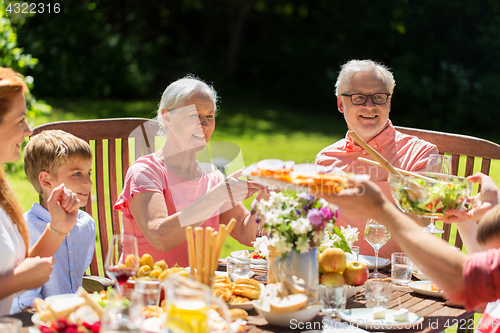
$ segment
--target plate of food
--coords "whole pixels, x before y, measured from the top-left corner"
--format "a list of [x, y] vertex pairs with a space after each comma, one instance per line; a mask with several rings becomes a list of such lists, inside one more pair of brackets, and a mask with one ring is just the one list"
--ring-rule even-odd
[[235, 251], [231, 252], [231, 256], [234, 258], [240, 258], [242, 257], [251, 259], [251, 265], [257, 266], [259, 267], [252, 267], [255, 268], [267, 269], [267, 260], [265, 256], [260, 252], [251, 251], [245, 250], [238, 250], [240, 251]]
[[273, 301], [269, 307], [262, 303], [261, 300], [256, 300], [252, 302], [254, 307], [260, 315], [261, 315], [267, 320], [269, 324], [282, 327], [289, 327], [292, 320], [296, 322], [308, 322], [317, 316], [320, 310], [320, 305], [306, 305], [308, 299], [306, 295], [302, 294], [293, 294], [278, 300]]
[[428, 280], [423, 280], [425, 281], [418, 281], [409, 283], [408, 286], [413, 289], [414, 292], [427, 296], [436, 297], [443, 297], [443, 291], [436, 286], [432, 281]]
[[253, 309], [252, 300], [259, 299], [263, 288], [255, 279], [239, 279], [234, 282], [231, 282], [226, 275], [216, 275], [215, 278], [213, 290], [213, 295], [220, 298], [226, 302], [230, 308], [240, 308], [245, 310], [249, 310]]
[[320, 187], [327, 188], [332, 192], [337, 193], [347, 186], [348, 178], [363, 179], [369, 180], [369, 175], [357, 175], [345, 173], [341, 169], [328, 166], [319, 165], [308, 163], [297, 164], [293, 161], [284, 161], [277, 159], [266, 159], [248, 167], [243, 172], [243, 174], [253, 180], [265, 186], [271, 187], [281, 191], [288, 191], [306, 192], [312, 187], [316, 188]]
[[390, 174], [388, 179], [392, 195], [399, 209], [406, 213], [414, 215], [429, 217], [443, 217], [447, 209], [459, 209], [462, 207], [469, 195], [473, 184], [463, 177], [448, 175], [429, 173], [423, 173], [421, 174], [430, 180], [423, 179], [416, 176], [402, 177]]
[[32, 317], [32, 322], [37, 330], [43, 326], [50, 327], [53, 322], [58, 322], [62, 321], [76, 330], [85, 324], [72, 324], [75, 323], [84, 323], [91, 326], [95, 324], [99, 325], [100, 320], [104, 314], [104, 310], [84, 289], [80, 287], [75, 294], [64, 294], [47, 297], [46, 300], [35, 298], [34, 303], [36, 312]]
[[379, 331], [403, 329], [407, 329], [413, 326], [417, 327], [417, 325], [423, 322], [424, 318], [405, 309], [395, 310], [377, 310], [376, 316], [373, 308], [358, 308], [356, 309], [350, 309], [338, 312], [337, 317], [344, 321], [351, 323], [357, 327], [367, 329], [373, 329]]
[[420, 280], [429, 280], [429, 278], [422, 272], [419, 269], [416, 265], [413, 265], [412, 272], [413, 276], [416, 278]]

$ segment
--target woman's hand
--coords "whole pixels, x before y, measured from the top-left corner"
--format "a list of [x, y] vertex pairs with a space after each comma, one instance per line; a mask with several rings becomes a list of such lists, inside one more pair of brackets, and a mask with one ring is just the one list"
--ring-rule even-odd
[[267, 191], [267, 188], [264, 186], [252, 181], [246, 181], [238, 179], [241, 175], [244, 168], [243, 168], [228, 176], [225, 182], [227, 190], [232, 201], [235, 202], [240, 202], [251, 197], [256, 193], [262, 191]]
[[468, 203], [472, 206], [468, 209], [458, 210], [450, 209], [445, 212], [447, 216], [439, 219], [446, 223], [454, 223], [468, 221], [478, 222], [486, 212], [496, 205], [500, 202], [500, 191], [492, 179], [492, 178], [482, 173], [477, 173], [472, 176], [468, 177], [468, 180], [477, 183], [481, 184], [481, 192], [474, 196], [468, 198]]
[[32, 258], [27, 258], [20, 263], [14, 270], [15, 279], [21, 283], [23, 288], [26, 290], [37, 288], [41, 286], [45, 283], [49, 281], [50, 274], [52, 273], [52, 266], [55, 262], [55, 259], [53, 257], [49, 257], [41, 258], [37, 256]]
[[51, 222], [51, 227], [61, 233], [68, 234], [73, 228], [77, 219], [80, 202], [75, 193], [65, 187], [64, 184], [59, 184], [52, 192], [47, 202], [49, 211], [52, 219]]

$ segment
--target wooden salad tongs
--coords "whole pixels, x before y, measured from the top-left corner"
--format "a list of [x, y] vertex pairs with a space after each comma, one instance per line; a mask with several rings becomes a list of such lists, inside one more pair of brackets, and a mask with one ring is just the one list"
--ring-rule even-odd
[[[398, 172], [404, 175], [417, 177], [423, 179], [427, 181], [435, 181], [435, 179], [428, 177], [425, 176], [418, 173], [405, 170], [397, 168], [395, 168]], [[381, 168], [381, 164], [379, 162], [360, 157], [358, 157], [358, 160], [375, 166], [380, 166]]]
[[401, 178], [402, 182], [406, 184], [411, 183], [411, 186], [416, 189], [407, 189], [407, 193], [412, 201], [417, 201], [419, 197], [426, 195], [427, 189], [423, 186], [414, 182], [409, 181], [402, 173], [395, 168], [379, 153], [370, 146], [353, 131], [350, 131], [350, 135], [353, 140], [357, 143], [372, 157], [378, 162], [379, 162], [381, 167], [385, 168], [388, 172], [392, 174], [397, 175]]

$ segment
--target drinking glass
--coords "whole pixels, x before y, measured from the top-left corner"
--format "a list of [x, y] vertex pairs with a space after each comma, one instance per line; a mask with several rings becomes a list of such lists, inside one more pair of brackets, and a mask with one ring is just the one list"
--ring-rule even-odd
[[360, 249], [359, 246], [357, 246], [353, 245], [352, 247], [351, 245], [351, 250], [352, 254], [356, 259], [356, 261], [359, 261], [359, 253]]
[[321, 307], [322, 312], [324, 316], [335, 316], [338, 311], [345, 310], [346, 306], [347, 294], [347, 286], [343, 285], [335, 287], [330, 287], [323, 285], [319, 285], [318, 289], [319, 295], [319, 299]]
[[[431, 154], [428, 159], [425, 171], [431, 173], [435, 173], [451, 175], [452, 173], [451, 157], [450, 156], [435, 154]], [[431, 233], [443, 233], [444, 231], [438, 228], [434, 224], [434, 217], [431, 216], [429, 224], [425, 227], [423, 227], [423, 231]]]
[[378, 223], [374, 220], [370, 220], [366, 223], [364, 234], [364, 238], [373, 248], [375, 252], [375, 270], [368, 276], [371, 278], [384, 278], [388, 276], [378, 272], [378, 254], [381, 247], [388, 242], [390, 238], [390, 234], [384, 225]]
[[403, 285], [409, 284], [407, 283], [411, 281], [412, 272], [413, 268], [412, 262], [406, 254], [402, 252], [395, 252], [391, 254], [391, 279], [393, 283]]
[[250, 278], [250, 268], [251, 258], [228, 258], [227, 263], [227, 273], [229, 278], [231, 282], [233, 282], [240, 278]]
[[160, 297], [162, 288], [160, 281], [156, 280], [136, 279], [134, 289], [135, 297], [135, 301], [140, 308], [153, 305], [158, 306], [160, 301]]
[[368, 281], [365, 283], [366, 307], [369, 308], [383, 308], [387, 309], [389, 305], [390, 297], [391, 299], [392, 286], [390, 282], [386, 281]]
[[123, 297], [123, 285], [129, 278], [136, 275], [139, 268], [139, 262], [137, 240], [135, 236], [129, 235], [113, 235], [109, 244], [109, 247], [105, 262], [105, 269], [107, 274], [115, 283], [116, 288], [119, 295]]

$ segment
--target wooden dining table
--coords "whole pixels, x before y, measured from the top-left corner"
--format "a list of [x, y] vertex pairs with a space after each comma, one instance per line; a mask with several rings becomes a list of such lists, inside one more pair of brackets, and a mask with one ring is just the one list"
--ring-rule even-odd
[[[394, 309], [405, 308], [414, 313], [424, 318], [422, 323], [414, 325], [407, 329], [398, 329], [397, 332], [440, 332], [456, 324], [458, 325], [457, 332], [473, 331], [475, 321], [468, 319], [473, 312], [467, 311], [463, 308], [454, 306], [447, 305], [445, 300], [441, 298], [430, 297], [416, 293], [408, 286], [393, 284], [391, 299], [389, 305], [389, 309]], [[254, 310], [250, 310], [247, 322], [248, 329], [247, 333], [280, 333], [297, 332], [310, 330], [321, 332], [323, 329], [332, 332], [327, 328], [331, 328], [336, 322], [340, 322], [339, 318], [323, 317], [320, 312], [311, 322], [305, 323], [299, 327], [280, 327], [269, 325], [265, 319]], [[347, 301], [346, 308], [349, 309], [366, 308], [366, 303], [364, 287]], [[265, 281], [267, 272], [266, 270], [252, 269], [254, 273], [254, 278]], [[32, 325], [30, 320], [27, 314], [20, 314], [25, 325]], [[24, 326], [20, 333], [29, 333], [28, 326]], [[384, 332], [384, 329], [369, 329], [369, 331]], [[226, 269], [225, 265], [220, 265], [217, 269], [221, 271]], [[353, 327], [357, 327], [354, 323]]]
[[[457, 332], [473, 331], [475, 321], [468, 319], [474, 312], [467, 311], [461, 307], [447, 305], [445, 300], [442, 298], [431, 297], [416, 293], [409, 286], [392, 284], [392, 291], [389, 309], [394, 309], [405, 308], [425, 319], [421, 324], [416, 324], [407, 329], [398, 329], [397, 332], [441, 332], [457, 323]], [[268, 332], [279, 333], [298, 332], [297, 327], [279, 327], [268, 325], [266, 320], [254, 310], [250, 310], [248, 322], [249, 329], [247, 333], [266, 333]], [[324, 317], [320, 314], [309, 323], [305, 323], [299, 331], [310, 330], [320, 331], [332, 326], [332, 321], [340, 321], [338, 318]], [[346, 309], [366, 308], [365, 291], [363, 287], [357, 294], [347, 300]], [[256, 278], [265, 275], [263, 271], [254, 270]], [[386, 331], [383, 329], [377, 329], [374, 327], [371, 331]]]

